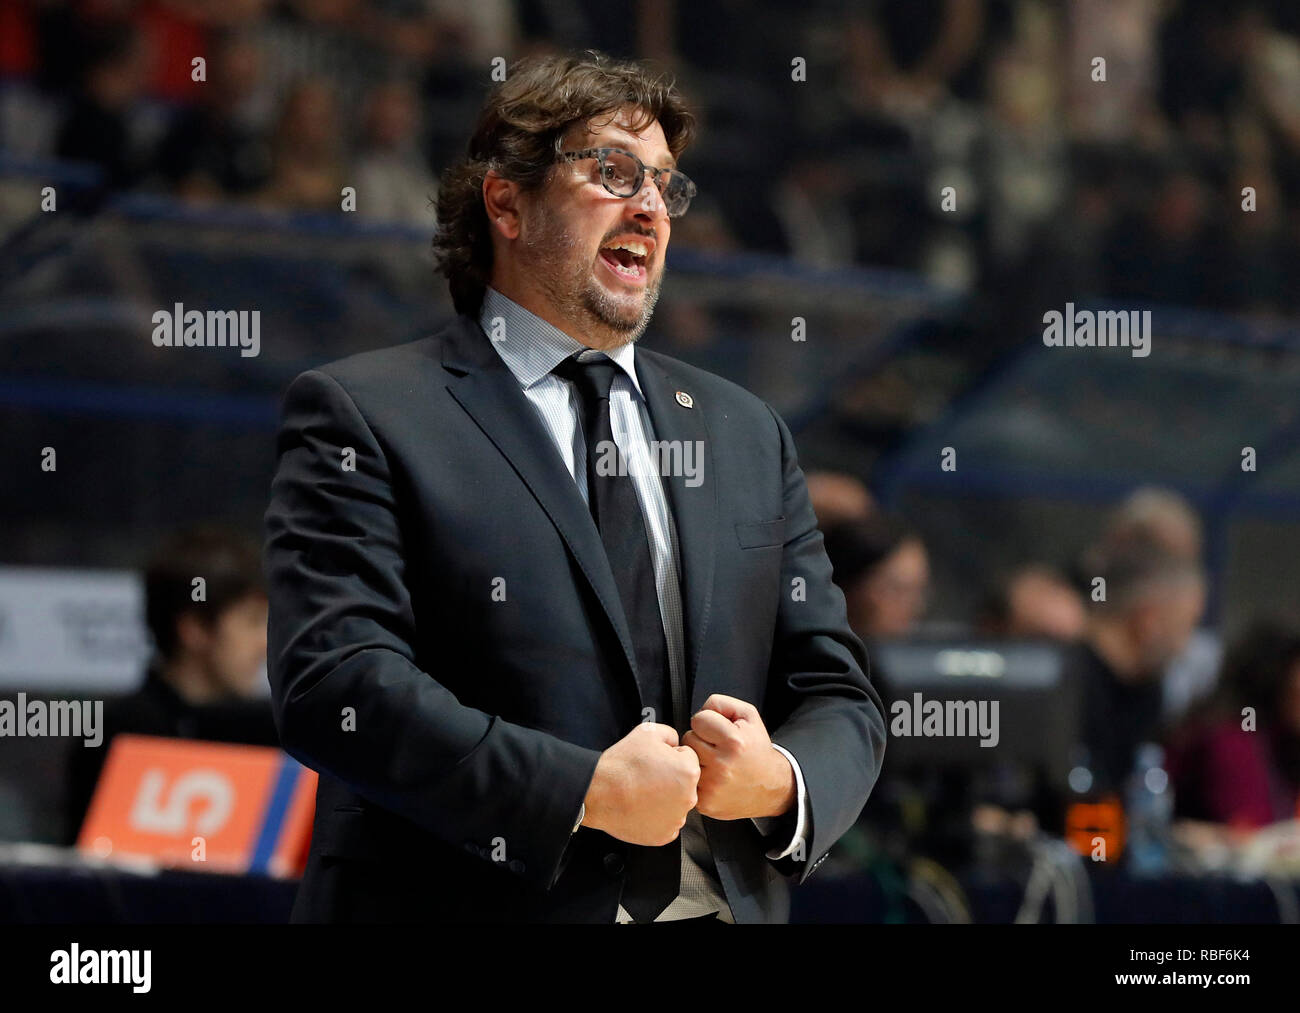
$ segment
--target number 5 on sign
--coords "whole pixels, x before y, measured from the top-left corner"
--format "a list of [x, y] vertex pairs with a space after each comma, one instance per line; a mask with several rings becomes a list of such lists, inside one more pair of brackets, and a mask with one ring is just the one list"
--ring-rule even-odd
[[310, 837], [317, 776], [277, 749], [128, 735], [115, 737], [78, 840], [78, 848], [100, 857], [145, 858], [163, 865], [219, 872], [256, 872], [289, 877], [301, 873]]
[[[235, 789], [229, 778], [215, 770], [197, 770], [186, 773], [174, 779], [168, 793], [168, 773], [161, 768], [150, 768], [143, 775], [129, 817], [130, 826], [137, 831], [175, 836], [185, 833], [188, 828], [205, 837], [215, 836], [228, 822], [235, 798]], [[194, 801], [198, 804], [191, 818], [191, 805]]]

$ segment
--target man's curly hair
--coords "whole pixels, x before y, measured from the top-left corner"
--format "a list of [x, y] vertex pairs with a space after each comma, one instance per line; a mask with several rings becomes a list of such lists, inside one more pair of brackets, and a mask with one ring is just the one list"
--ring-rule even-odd
[[509, 68], [506, 80], [489, 92], [463, 159], [445, 170], [440, 181], [437, 204], [438, 230], [433, 242], [436, 271], [446, 275], [457, 314], [477, 315], [493, 267], [493, 252], [482, 186], [489, 168], [518, 183], [524, 192], [535, 193], [544, 188], [556, 163], [562, 139], [570, 127], [630, 105], [639, 110], [630, 126], [637, 133], [658, 119], [673, 157], [678, 159], [694, 138], [697, 123], [670, 79], [634, 61], [617, 61], [592, 49], [580, 56], [550, 54], [523, 58]]

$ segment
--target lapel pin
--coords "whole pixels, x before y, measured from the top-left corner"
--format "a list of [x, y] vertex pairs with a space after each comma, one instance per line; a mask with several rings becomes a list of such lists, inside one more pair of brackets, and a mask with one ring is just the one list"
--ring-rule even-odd
[[681, 391], [677, 391], [675, 395], [676, 401], [682, 406], [686, 408], [693, 408], [693, 400], [691, 396], [685, 392]]

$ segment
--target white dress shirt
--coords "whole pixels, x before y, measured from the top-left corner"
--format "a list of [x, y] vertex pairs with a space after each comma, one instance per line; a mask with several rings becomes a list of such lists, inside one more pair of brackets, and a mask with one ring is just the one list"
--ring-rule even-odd
[[[619, 452], [625, 458], [646, 523], [668, 655], [673, 704], [683, 713], [691, 703], [684, 698], [684, 639], [676, 528], [663, 488], [652, 462], [650, 442], [655, 437], [636, 373], [634, 342], [607, 353], [618, 367], [610, 391], [611, 430]], [[486, 334], [534, 407], [586, 502], [589, 494], [586, 481], [586, 443], [581, 425], [580, 396], [572, 384], [550, 372], [561, 361], [579, 351], [583, 360], [606, 354], [593, 351], [489, 286], [485, 293], [479, 320]], [[692, 809], [681, 832], [683, 858], [680, 894], [655, 920], [666, 921], [717, 913], [721, 921], [733, 920], [711, 858], [701, 816]], [[772, 743], [790, 761], [797, 783], [797, 815], [794, 836], [786, 847], [767, 851], [769, 859], [778, 859], [806, 846], [808, 798], [799, 764], [787, 749]], [[760, 832], [766, 836], [780, 817], [753, 819]], [[617, 920], [624, 923], [632, 921], [620, 904]]]

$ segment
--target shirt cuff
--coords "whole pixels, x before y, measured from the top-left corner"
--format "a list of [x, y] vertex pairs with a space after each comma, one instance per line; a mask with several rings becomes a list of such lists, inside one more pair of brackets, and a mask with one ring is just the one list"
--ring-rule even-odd
[[[808, 804], [806, 788], [799, 764], [790, 752], [776, 743], [772, 743], [773, 747], [782, 753], [789, 761], [795, 774], [797, 794], [796, 805], [796, 822], [792, 839], [784, 849], [772, 849], [767, 852], [768, 859], [776, 860], [787, 856], [798, 848], [806, 846], [804, 839], [808, 822]], [[760, 833], [765, 837], [773, 832], [779, 821], [786, 819], [788, 813], [781, 816], [751, 818]]]

